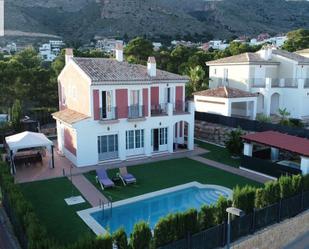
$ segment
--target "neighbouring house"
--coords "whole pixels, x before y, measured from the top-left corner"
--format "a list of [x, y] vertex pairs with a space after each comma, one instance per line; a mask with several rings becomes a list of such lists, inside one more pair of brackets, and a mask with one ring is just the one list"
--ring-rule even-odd
[[123, 59], [123, 47], [120, 43], [116, 45], [116, 59], [98, 58], [74, 58], [72, 49], [66, 49], [66, 65], [58, 77], [59, 87], [59, 112], [52, 114], [57, 123], [58, 149], [62, 153], [77, 166], [95, 165], [101, 162], [112, 160], [124, 160], [137, 157], [148, 157], [164, 153], [172, 153], [177, 150], [182, 149], [194, 150], [194, 102], [185, 102], [185, 86], [189, 78], [157, 69], [155, 58], [150, 56], [146, 66], [126, 63]]
[[113, 39], [109, 39], [105, 38], [107, 39], [98, 40], [96, 43], [95, 48], [107, 53], [113, 53], [115, 50], [116, 44], [124, 44], [124, 42], [120, 40]]
[[50, 40], [49, 43], [47, 43], [41, 44], [43, 45], [39, 47], [39, 53], [42, 59], [47, 62], [51, 62], [55, 60], [56, 57], [60, 54], [61, 50], [64, 46], [65, 45], [63, 41], [61, 40]]
[[[286, 108], [293, 118], [308, 119], [309, 115], [309, 58], [303, 56], [299, 54], [276, 49], [271, 46], [266, 46], [256, 53], [245, 53], [212, 61], [206, 63], [209, 67], [210, 88], [212, 89], [225, 86], [231, 88], [235, 88], [250, 93], [257, 94], [257, 112], [268, 116], [278, 114], [279, 108]], [[247, 108], [255, 108], [254, 105], [252, 105]], [[253, 113], [253, 109], [248, 112]]]
[[194, 99], [196, 111], [200, 112], [204, 112], [218, 114], [226, 116], [242, 117], [250, 119], [256, 119], [257, 101], [257, 95], [249, 92], [224, 86], [220, 87], [206, 90], [194, 93]]

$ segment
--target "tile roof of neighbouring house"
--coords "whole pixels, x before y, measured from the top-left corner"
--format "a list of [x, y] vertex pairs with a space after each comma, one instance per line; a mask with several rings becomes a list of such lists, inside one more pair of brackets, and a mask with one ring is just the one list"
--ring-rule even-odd
[[309, 139], [299, 137], [285, 134], [279, 132], [273, 131], [266, 131], [264, 132], [258, 132], [249, 134], [242, 136], [243, 139], [247, 141], [254, 142], [284, 150], [285, 150], [309, 157]]
[[219, 88], [215, 88], [197, 92], [194, 93], [194, 95], [199, 96], [213, 97], [228, 98], [234, 98], [253, 97], [257, 97], [257, 95], [252, 93], [234, 88], [226, 87], [217, 87]]
[[297, 64], [309, 64], [309, 58], [302, 56], [296, 53], [289, 52], [284, 50], [273, 50], [272, 53], [278, 55], [282, 56], [295, 61], [299, 63]]
[[51, 114], [56, 119], [58, 119], [68, 124], [73, 124], [77, 122], [81, 121], [85, 119], [90, 118], [90, 117], [86, 115], [70, 109], [67, 109], [59, 111]]
[[248, 53], [243, 53], [241, 54], [223, 58], [211, 61], [206, 62], [206, 65], [221, 64], [279, 64], [279, 62], [275, 62], [262, 59], [259, 54], [255, 53], [251, 53], [247, 52]]
[[148, 75], [147, 67], [142, 65], [136, 64], [131, 64], [127, 62], [120, 62], [114, 59], [102, 58], [80, 58], [76, 57], [72, 59], [91, 79], [93, 84], [104, 84], [104, 82], [127, 82], [129, 83], [135, 81], [148, 81], [146, 82], [155, 81], [187, 81], [190, 79], [186, 76], [183, 76], [161, 70], [157, 69], [156, 76], [152, 77]]

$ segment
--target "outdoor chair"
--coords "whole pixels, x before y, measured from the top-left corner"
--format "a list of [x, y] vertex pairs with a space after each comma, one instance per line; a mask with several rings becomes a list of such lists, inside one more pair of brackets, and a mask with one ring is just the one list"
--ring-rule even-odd
[[96, 179], [97, 181], [100, 185], [103, 191], [104, 189], [105, 188], [114, 187], [115, 185], [113, 181], [109, 178], [105, 169], [100, 169], [96, 170], [96, 175], [97, 173]]
[[119, 172], [118, 175], [119, 177], [122, 181], [124, 185], [135, 183], [136, 183], [136, 179], [132, 174], [128, 173], [127, 168], [125, 167], [121, 167], [123, 168], [119, 168]]

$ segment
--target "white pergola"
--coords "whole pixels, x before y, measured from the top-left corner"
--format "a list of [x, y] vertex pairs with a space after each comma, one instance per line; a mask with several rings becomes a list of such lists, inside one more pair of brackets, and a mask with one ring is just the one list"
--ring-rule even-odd
[[54, 146], [52, 141], [47, 138], [44, 134], [26, 131], [21, 133], [6, 137], [5, 139], [8, 152], [9, 152], [11, 163], [11, 170], [12, 174], [16, 174], [16, 168], [14, 162], [14, 158], [17, 153], [19, 150], [35, 148], [40, 148], [44, 147], [48, 150], [51, 155], [50, 159], [49, 164], [51, 168], [54, 168], [54, 152], [53, 150]]

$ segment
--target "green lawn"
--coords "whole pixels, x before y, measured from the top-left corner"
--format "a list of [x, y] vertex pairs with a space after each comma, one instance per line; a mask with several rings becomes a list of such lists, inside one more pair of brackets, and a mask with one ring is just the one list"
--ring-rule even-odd
[[[138, 183], [124, 187], [118, 186], [112, 189], [101, 190], [100, 186], [96, 183], [95, 178], [96, 174], [95, 171], [90, 172], [85, 175], [92, 183], [106, 195], [112, 197], [113, 201], [120, 200], [139, 195], [158, 190], [186, 183], [196, 181], [206, 184], [215, 184], [225, 186], [229, 188], [234, 188], [237, 184], [242, 186], [248, 184], [255, 186], [260, 186], [260, 184], [245, 178], [217, 169], [187, 158], [180, 159], [176, 159], [134, 166], [128, 168], [128, 171], [134, 175], [137, 179]], [[110, 177], [116, 176], [117, 170], [109, 170], [108, 173]]]
[[233, 167], [239, 167], [240, 165], [240, 159], [235, 159], [231, 158], [231, 155], [227, 149], [222, 147], [218, 146], [208, 143], [195, 140], [195, 143], [199, 145], [200, 147], [210, 151], [202, 156], [208, 159], [232, 166]]
[[[65, 203], [64, 199], [71, 196], [72, 188], [71, 182], [66, 178], [58, 178], [58, 179], [39, 181], [30, 183], [20, 184], [21, 189], [25, 196], [32, 204], [37, 215], [41, 222], [46, 228], [50, 236], [60, 243], [64, 244], [76, 241], [80, 237], [87, 234], [94, 234], [75, 212], [77, 211], [91, 207], [88, 203], [86, 203], [70, 206]], [[79, 191], [74, 187], [74, 195], [80, 195]]]

